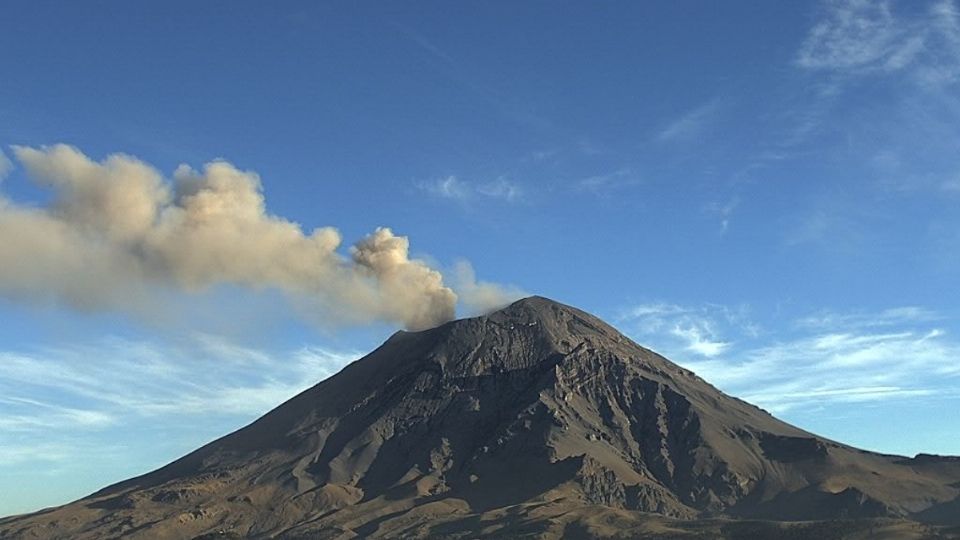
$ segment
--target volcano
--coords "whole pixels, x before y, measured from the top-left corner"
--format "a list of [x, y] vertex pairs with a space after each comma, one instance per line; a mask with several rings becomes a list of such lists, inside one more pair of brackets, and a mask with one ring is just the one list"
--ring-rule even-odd
[[154, 472], [116, 484], [66, 506], [0, 520], [0, 539], [161, 538], [604, 538], [761, 538], [791, 534], [796, 538], [881, 537], [952, 538], [960, 527], [960, 458], [921, 455], [911, 458], [864, 451], [817, 436], [783, 422], [755, 406], [722, 393], [694, 373], [637, 344], [591, 314], [544, 298], [532, 296], [487, 316], [458, 320], [422, 332], [397, 332], [376, 350], [250, 424]]

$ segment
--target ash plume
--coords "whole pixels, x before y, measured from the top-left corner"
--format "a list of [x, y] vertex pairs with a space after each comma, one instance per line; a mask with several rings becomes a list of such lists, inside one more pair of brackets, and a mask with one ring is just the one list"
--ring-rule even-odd
[[[349, 248], [349, 256], [341, 255], [342, 237], [336, 228], [324, 227], [307, 232], [298, 224], [267, 212], [259, 176], [220, 159], [209, 163], [199, 171], [182, 164], [168, 181], [153, 167], [129, 155], [113, 154], [98, 163], [69, 145], [43, 147], [12, 147], [13, 155], [32, 180], [50, 189], [53, 197], [47, 206], [30, 206], [0, 197], [0, 295], [20, 301], [64, 304], [82, 310], [117, 310], [148, 311], [164, 288], [195, 293], [222, 284], [278, 289], [319, 320], [358, 324], [376, 320], [396, 322], [414, 330], [431, 327], [454, 318], [458, 295], [444, 283], [442, 274], [423, 261], [410, 258], [408, 238], [396, 235], [388, 228], [379, 228]], [[469, 297], [473, 292], [472, 274], [465, 286]]]

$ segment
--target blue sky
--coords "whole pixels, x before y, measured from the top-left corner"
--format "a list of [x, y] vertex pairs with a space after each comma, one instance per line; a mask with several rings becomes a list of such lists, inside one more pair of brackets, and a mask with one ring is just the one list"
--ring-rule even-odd
[[[439, 277], [459, 295], [458, 314], [480, 310], [470, 291], [500, 298], [535, 292], [586, 309], [727, 390], [811, 431], [877, 451], [960, 454], [960, 310], [960, 160], [960, 6], [949, 0], [898, 2], [849, 0], [820, 2], [396, 3], [99, 3], [32, 2], [6, 6], [0, 22], [0, 219], [0, 343], [0, 516], [68, 501], [117, 480], [151, 469], [246, 423], [370, 349], [412, 317], [395, 310], [339, 305], [341, 283], [311, 274], [305, 289], [295, 255], [336, 230], [342, 240], [323, 260], [342, 270], [354, 256], [349, 248], [383, 226], [409, 239], [408, 276]], [[137, 182], [159, 192], [162, 208], [180, 213], [179, 186], [213, 182], [218, 170], [261, 208], [250, 222], [294, 247], [276, 252], [283, 276], [263, 268], [262, 253], [239, 242], [223, 256], [239, 264], [213, 272], [193, 259], [181, 265], [178, 228], [148, 257], [108, 234], [81, 228], [103, 216], [82, 212], [83, 184], [103, 177], [114, 195]], [[73, 176], [50, 166], [70, 162], [91, 173]], [[148, 265], [158, 253], [166, 257], [160, 274]]]

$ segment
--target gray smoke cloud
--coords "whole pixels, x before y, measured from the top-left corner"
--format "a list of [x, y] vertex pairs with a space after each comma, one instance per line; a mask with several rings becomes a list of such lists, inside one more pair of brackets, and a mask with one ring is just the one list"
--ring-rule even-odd
[[467, 260], [460, 260], [455, 263], [452, 271], [454, 284], [461, 301], [473, 315], [482, 315], [490, 313], [506, 306], [516, 300], [529, 295], [520, 289], [512, 286], [507, 286], [485, 281], [478, 281], [472, 265]]
[[[13, 155], [32, 180], [50, 189], [54, 198], [47, 206], [35, 207], [0, 199], [0, 294], [16, 300], [59, 303], [83, 310], [103, 309], [148, 311], [159, 287], [196, 293], [220, 284], [280, 290], [320, 320], [357, 324], [376, 320], [397, 322], [412, 330], [428, 328], [454, 318], [458, 295], [445, 284], [441, 273], [409, 255], [409, 240], [381, 227], [349, 248], [349, 256], [341, 255], [342, 235], [332, 226], [305, 232], [298, 224], [267, 213], [259, 176], [220, 160], [206, 164], [200, 172], [182, 164], [169, 181], [153, 167], [129, 155], [114, 154], [97, 163], [72, 146], [60, 145], [48, 147], [12, 147]], [[495, 284], [477, 284], [472, 274], [457, 277], [467, 294], [488, 303], [497, 296]]]

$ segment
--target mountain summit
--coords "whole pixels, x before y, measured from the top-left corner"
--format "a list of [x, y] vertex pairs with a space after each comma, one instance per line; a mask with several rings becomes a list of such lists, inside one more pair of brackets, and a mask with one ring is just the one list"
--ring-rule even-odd
[[243, 428], [149, 474], [119, 483], [64, 507], [0, 520], [0, 538], [275, 538], [436, 537], [601, 537], [624, 531], [647, 537], [705, 534], [734, 538], [748, 527], [788, 527], [757, 521], [848, 520], [905, 534], [933, 534], [926, 524], [960, 526], [960, 459], [929, 456], [909, 458], [871, 453], [822, 438], [780, 421], [758, 408], [721, 392], [691, 372], [638, 345], [593, 315], [544, 298], [532, 296], [486, 316], [454, 321], [426, 331], [396, 333], [373, 352]]

